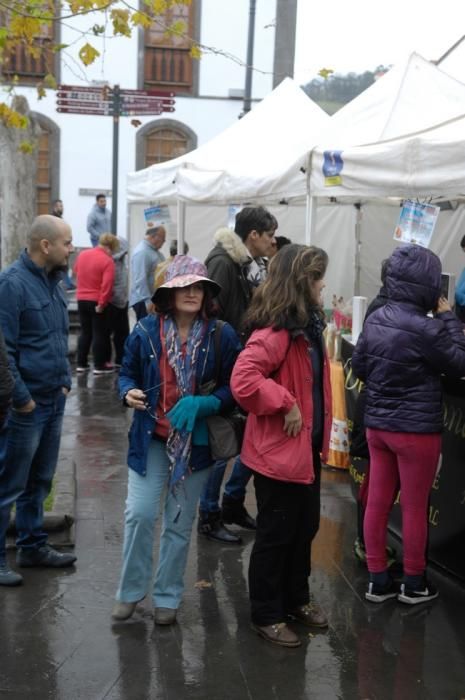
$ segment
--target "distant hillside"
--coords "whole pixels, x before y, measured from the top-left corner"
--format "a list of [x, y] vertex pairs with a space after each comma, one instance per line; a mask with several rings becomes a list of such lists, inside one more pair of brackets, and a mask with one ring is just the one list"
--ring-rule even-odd
[[336, 73], [331, 74], [326, 80], [320, 77], [314, 79], [302, 87], [305, 92], [330, 115], [334, 113], [344, 105], [349, 102], [366, 89], [378, 78], [390, 69], [383, 66], [379, 66], [373, 71], [366, 71], [362, 74], [350, 73], [344, 75]]

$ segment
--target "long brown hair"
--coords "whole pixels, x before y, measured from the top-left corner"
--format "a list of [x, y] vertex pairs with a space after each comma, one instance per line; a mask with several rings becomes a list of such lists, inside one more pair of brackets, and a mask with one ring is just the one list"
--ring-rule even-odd
[[324, 277], [328, 262], [328, 254], [319, 247], [291, 244], [283, 247], [271, 260], [267, 277], [264, 283], [257, 288], [243, 322], [244, 329], [249, 332], [257, 328], [272, 327], [277, 330], [285, 328], [291, 330], [308, 327], [315, 310], [322, 320], [325, 315], [313, 290], [312, 283]]

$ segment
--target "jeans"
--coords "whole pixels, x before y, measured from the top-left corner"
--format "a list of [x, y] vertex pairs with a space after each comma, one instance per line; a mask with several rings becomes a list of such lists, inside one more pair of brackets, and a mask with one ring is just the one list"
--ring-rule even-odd
[[11, 506], [16, 501], [16, 512], [17, 546], [24, 549], [32, 549], [40, 547], [46, 543], [47, 535], [43, 530], [43, 503], [50, 492], [58, 458], [63, 418], [66, 398], [61, 389], [52, 402], [45, 404], [38, 403], [33, 411], [26, 414], [11, 410], [7, 428], [0, 432], [0, 562], [5, 560], [6, 533], [9, 522]]
[[87, 366], [88, 362], [88, 355], [92, 344], [93, 356], [95, 367], [102, 368], [111, 356], [111, 350], [110, 337], [108, 325], [108, 307], [104, 309], [102, 313], [96, 313], [95, 309], [97, 305], [97, 301], [90, 301], [82, 300], [78, 302], [78, 308], [81, 330], [78, 340], [77, 361], [78, 366], [83, 367]]
[[313, 456], [315, 479], [313, 483], [309, 485], [280, 481], [255, 473], [254, 478], [258, 509], [256, 537], [249, 562], [249, 586], [252, 623], [265, 626], [285, 621], [287, 612], [309, 602], [309, 578], [311, 571], [311, 544], [319, 529], [320, 515], [320, 489], [321, 465], [318, 452], [314, 451]]
[[[225, 460], [215, 461], [206, 485], [200, 497], [200, 510], [207, 513], [214, 513], [220, 511], [219, 501], [221, 486], [227, 464]], [[247, 484], [252, 474], [251, 470], [240, 461], [240, 457], [237, 457], [234, 463], [232, 471], [230, 476], [224, 487], [224, 494], [243, 503], [245, 497]]]
[[178, 609], [184, 589], [184, 574], [186, 566], [192, 527], [200, 494], [208, 478], [209, 468], [192, 472], [182, 484], [176, 497], [168, 487], [169, 475], [169, 463], [165, 444], [153, 438], [149, 448], [146, 477], [129, 468], [128, 491], [125, 513], [125, 524], [122, 571], [116, 598], [124, 602], [138, 602], [148, 593], [152, 580], [154, 528], [159, 514], [161, 501], [164, 495], [163, 521], [157, 569], [153, 586], [153, 599], [155, 607]]
[[368, 570], [372, 573], [381, 573], [387, 569], [386, 546], [386, 538], [388, 518], [400, 484], [400, 499], [402, 519], [403, 563], [404, 575], [414, 576], [423, 574], [426, 564], [425, 554], [428, 528], [428, 499], [435, 478], [441, 447], [441, 434], [398, 433], [368, 428], [367, 437], [370, 455], [370, 476], [368, 498], [364, 521], [364, 531]]

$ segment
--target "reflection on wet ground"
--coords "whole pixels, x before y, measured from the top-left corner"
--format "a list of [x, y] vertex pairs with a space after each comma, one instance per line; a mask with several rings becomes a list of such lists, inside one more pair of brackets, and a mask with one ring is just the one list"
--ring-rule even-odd
[[[110, 616], [119, 569], [126, 479], [125, 452], [129, 415], [121, 405], [114, 390], [115, 377], [80, 376], [68, 401], [62, 449], [63, 456], [76, 461], [78, 487], [76, 539], [77, 568], [69, 571], [25, 570], [25, 585], [16, 589], [0, 589], [0, 699], [5, 700], [165, 700], [262, 700], [352, 699], [373, 700], [457, 700], [465, 696], [465, 592], [463, 586], [435, 571], [430, 574], [440, 589], [441, 598], [431, 606], [410, 609], [393, 602], [378, 606], [364, 602], [365, 572], [351, 554], [355, 531], [355, 509], [346, 473], [324, 471], [321, 528], [315, 545], [312, 590], [330, 617], [329, 631], [310, 633], [304, 628], [297, 628], [304, 644], [295, 650], [270, 646], [249, 629], [247, 589], [247, 567], [254, 533], [244, 532], [244, 547], [225, 547], [193, 536], [186, 581], [186, 593], [176, 626], [154, 629], [149, 601], [142, 602], [131, 621], [112, 626]], [[253, 488], [248, 494], [248, 507], [254, 512]]]

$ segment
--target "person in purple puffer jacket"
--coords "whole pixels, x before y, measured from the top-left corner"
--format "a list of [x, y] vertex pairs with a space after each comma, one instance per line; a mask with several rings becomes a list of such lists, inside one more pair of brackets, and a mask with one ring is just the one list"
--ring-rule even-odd
[[[441, 278], [441, 262], [433, 252], [416, 245], [405, 245], [396, 249], [389, 259], [386, 277], [387, 303], [372, 314], [365, 323], [352, 357], [352, 370], [366, 385], [365, 423], [370, 456], [370, 479], [364, 530], [370, 579], [365, 598], [373, 602], [381, 602], [396, 597], [402, 603], [417, 604], [432, 600], [438, 596], [437, 589], [425, 578], [428, 498], [434, 480], [441, 450], [441, 436], [443, 421], [441, 374], [457, 378], [465, 375], [465, 337], [462, 324], [452, 312], [446, 299], [440, 298]], [[388, 575], [385, 549], [388, 517], [399, 481], [401, 488], [404, 578], [399, 590], [397, 585]]]

